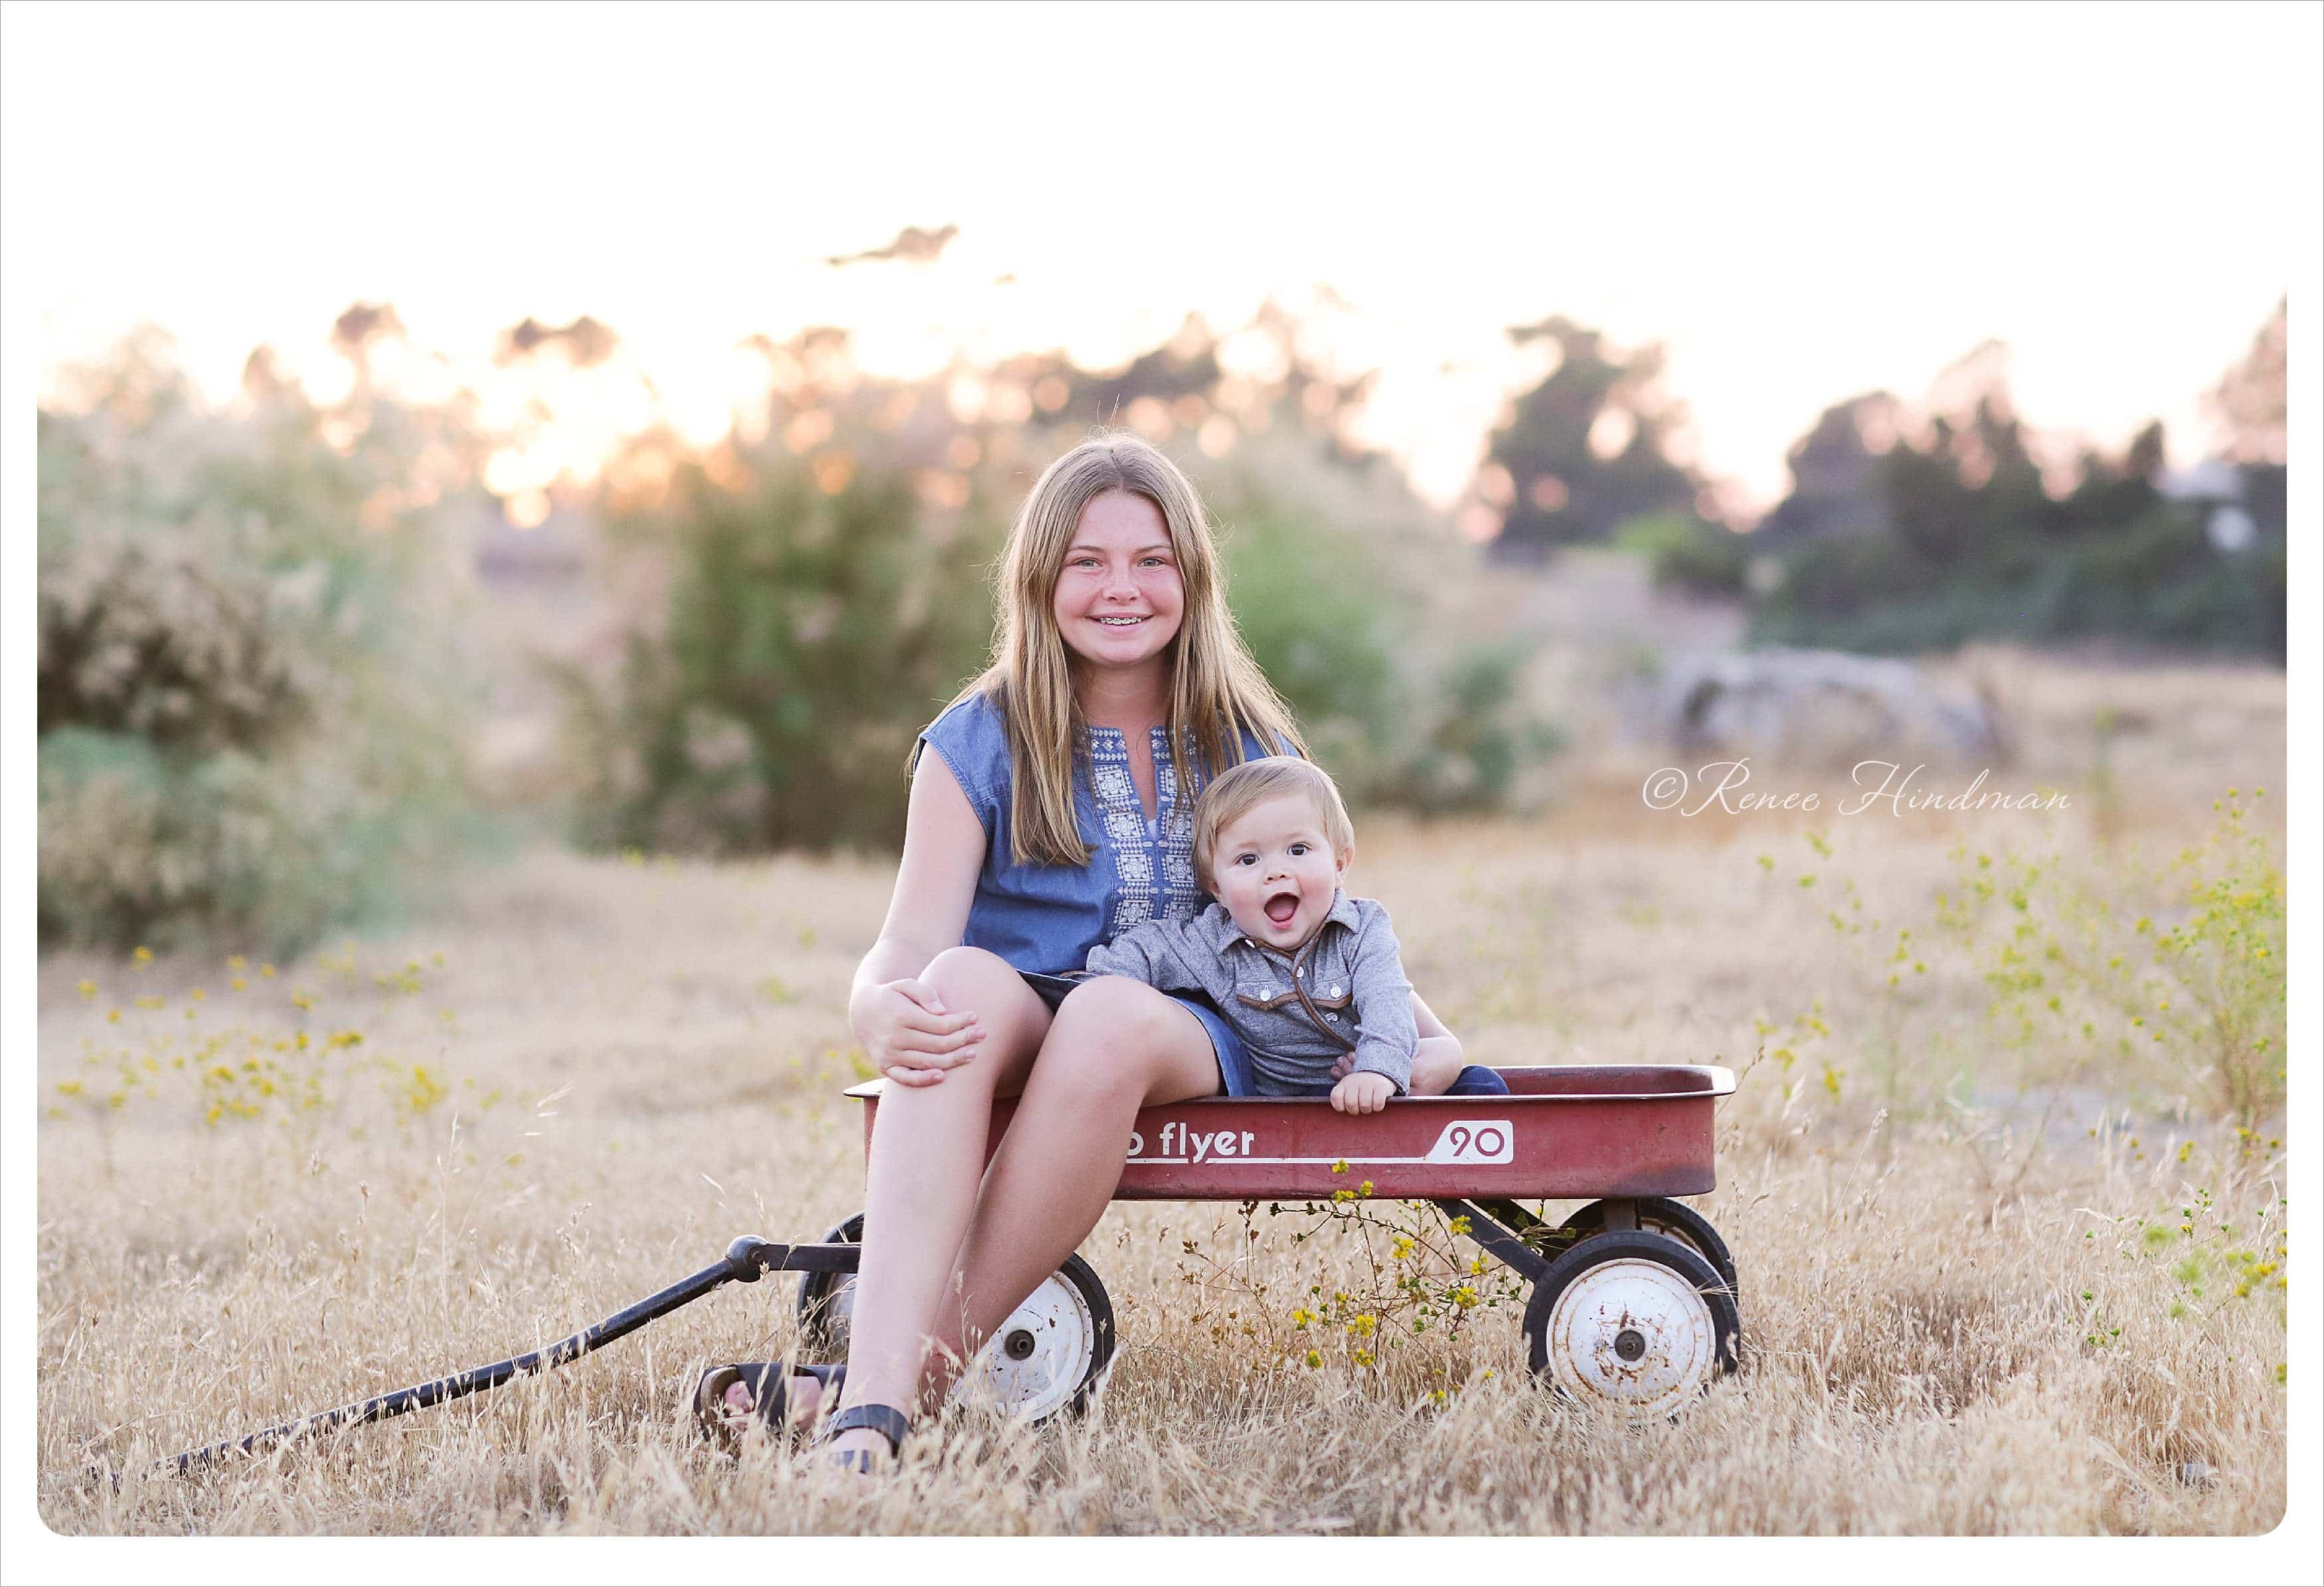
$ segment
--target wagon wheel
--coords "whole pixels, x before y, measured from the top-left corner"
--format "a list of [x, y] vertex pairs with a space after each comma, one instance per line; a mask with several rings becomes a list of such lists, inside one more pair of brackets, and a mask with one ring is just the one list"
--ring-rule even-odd
[[981, 1398], [989, 1395], [1009, 1414], [1038, 1424], [1061, 1414], [1079, 1414], [1111, 1361], [1114, 1348], [1114, 1317], [1108, 1295], [1093, 1269], [1077, 1255], [1071, 1257], [1016, 1308], [954, 1387], [954, 1396]]
[[[800, 1275], [796, 1305], [802, 1339], [811, 1348], [842, 1359], [845, 1352], [853, 1303], [853, 1276], [848, 1273], [809, 1271]], [[863, 1218], [860, 1211], [825, 1234], [822, 1244], [861, 1244]]]
[[[1711, 1223], [1695, 1209], [1676, 1200], [1657, 1197], [1635, 1200], [1637, 1228], [1678, 1241], [1711, 1264], [1731, 1296], [1738, 1294], [1736, 1267], [1729, 1250]], [[1547, 1242], [1552, 1250], [1561, 1252], [1605, 1232], [1606, 1203], [1599, 1200], [1582, 1207], [1567, 1218]]]
[[[1094, 1270], [1078, 1256], [1072, 1256], [1013, 1312], [954, 1386], [954, 1397], [991, 1398], [1009, 1414], [1038, 1423], [1063, 1412], [1079, 1413], [1114, 1352], [1114, 1317], [1108, 1295]], [[855, 1278], [852, 1273], [809, 1272], [802, 1276], [797, 1302], [803, 1336], [835, 1356], [846, 1352]], [[863, 1220], [860, 1212], [827, 1233], [824, 1243], [860, 1244]]]
[[1524, 1320], [1531, 1370], [1572, 1399], [1636, 1421], [1675, 1415], [1737, 1361], [1738, 1324], [1735, 1301], [1711, 1264], [1694, 1250], [1662, 1234], [1621, 1230], [1588, 1239], [1553, 1262], [1535, 1286]]

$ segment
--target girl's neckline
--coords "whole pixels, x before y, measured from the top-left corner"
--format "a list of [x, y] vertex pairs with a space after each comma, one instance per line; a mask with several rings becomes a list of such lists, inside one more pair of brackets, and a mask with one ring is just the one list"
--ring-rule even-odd
[[[1177, 800], [1175, 796], [1167, 798], [1157, 775], [1156, 810], [1150, 814], [1146, 811], [1142, 796], [1133, 787], [1130, 802], [1150, 844], [1161, 842], [1163, 835], [1163, 822], [1167, 814], [1176, 809]], [[1149, 743], [1157, 755], [1157, 774], [1160, 768], [1160, 758], [1167, 756], [1169, 742], [1167, 724], [1156, 724], [1148, 727]], [[1122, 743], [1126, 754], [1127, 734], [1122, 729], [1092, 723], [1087, 728], [1092, 736], [1107, 735]]]

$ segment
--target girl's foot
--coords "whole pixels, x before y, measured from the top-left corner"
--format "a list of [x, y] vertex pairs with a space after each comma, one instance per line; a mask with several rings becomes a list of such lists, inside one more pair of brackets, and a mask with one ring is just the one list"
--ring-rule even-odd
[[835, 1413], [830, 1420], [825, 1458], [834, 1465], [861, 1474], [870, 1474], [899, 1455], [902, 1443], [911, 1431], [910, 1420], [896, 1407], [864, 1402]]
[[[844, 1365], [811, 1366], [779, 1376], [780, 1365], [771, 1363], [739, 1363], [712, 1368], [704, 1373], [695, 1393], [696, 1416], [708, 1435], [731, 1453], [739, 1452], [741, 1438], [754, 1426], [788, 1439], [796, 1439], [801, 1430], [813, 1425], [834, 1404], [845, 1370]], [[772, 1402], [761, 1405], [759, 1397], [763, 1390]]]
[[892, 1458], [894, 1452], [883, 1436], [866, 1428], [855, 1428], [839, 1435], [825, 1446], [825, 1457], [831, 1464], [861, 1475], [871, 1475], [881, 1462]]
[[[810, 1427], [821, 1413], [824, 1390], [822, 1380], [813, 1375], [798, 1373], [786, 1376], [784, 1393], [786, 1430]], [[727, 1426], [739, 1435], [752, 1425], [756, 1402], [751, 1383], [739, 1379], [726, 1387], [721, 1400], [721, 1414]]]

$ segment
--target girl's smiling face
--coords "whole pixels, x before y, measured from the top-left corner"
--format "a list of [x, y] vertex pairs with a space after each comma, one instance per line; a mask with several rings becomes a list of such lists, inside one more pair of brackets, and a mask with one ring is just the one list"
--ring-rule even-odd
[[1141, 668], [1162, 655], [1179, 631], [1185, 605], [1184, 586], [1164, 517], [1154, 503], [1140, 495], [1113, 490], [1093, 499], [1083, 511], [1056, 586], [1052, 610], [1061, 635], [1074, 656], [1092, 666], [1111, 669]]
[[1351, 853], [1333, 853], [1314, 800], [1299, 793], [1263, 800], [1221, 829], [1211, 861], [1216, 896], [1244, 936], [1279, 951], [1295, 952], [1321, 927], [1331, 909]]

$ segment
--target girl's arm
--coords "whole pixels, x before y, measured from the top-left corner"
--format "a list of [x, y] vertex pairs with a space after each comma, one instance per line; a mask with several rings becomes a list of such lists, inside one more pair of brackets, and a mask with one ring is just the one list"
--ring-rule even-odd
[[849, 1022], [875, 1066], [902, 1084], [928, 1084], [940, 1079], [952, 1053], [968, 1045], [974, 1011], [945, 1010], [933, 990], [916, 978], [940, 952], [961, 943], [988, 842], [983, 827], [952, 770], [940, 755], [923, 754], [916, 769], [908, 801], [904, 849], [881, 933], [858, 966], [849, 995]]
[[[1411, 1091], [1415, 1094], [1441, 1094], [1466, 1064], [1461, 1041], [1439, 1020], [1416, 991], [1409, 995], [1418, 1038], [1412, 1066]], [[1334, 1081], [1344, 1078], [1353, 1068], [1352, 1055], [1340, 1058], [1331, 1073]]]
[[1416, 990], [1410, 995], [1415, 1022], [1423, 1043], [1434, 1039], [1451, 1043], [1450, 1051], [1457, 1056], [1462, 1049], [1458, 1040], [1427, 1006]]
[[1413, 1066], [1415, 1092], [1419, 1090], [1425, 1077], [1437, 1094], [1451, 1084], [1466, 1064], [1461, 1042], [1429, 1009], [1416, 990], [1411, 995], [1412, 1009], [1419, 1038]]

